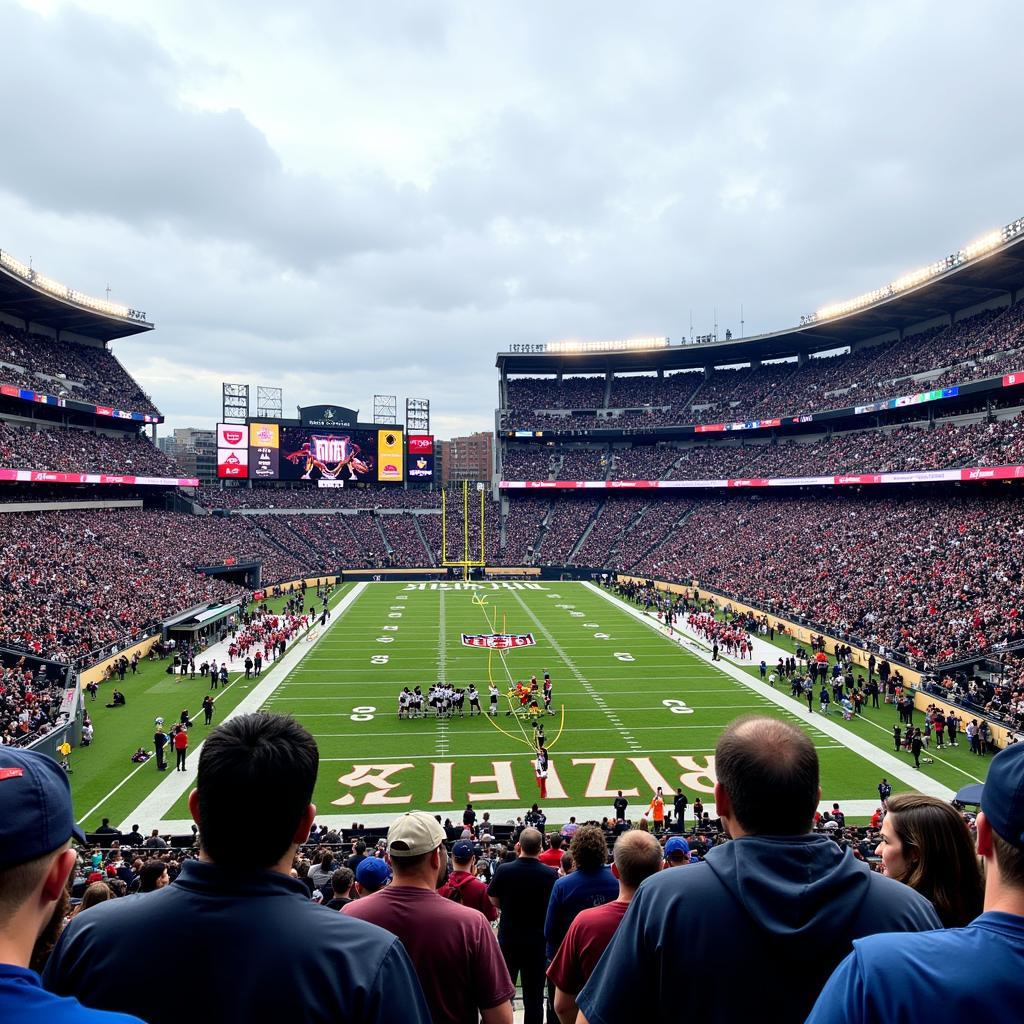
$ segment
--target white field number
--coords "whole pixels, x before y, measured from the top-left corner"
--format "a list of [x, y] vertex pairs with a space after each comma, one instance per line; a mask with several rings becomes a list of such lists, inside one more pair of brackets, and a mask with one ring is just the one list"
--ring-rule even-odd
[[372, 706], [356, 706], [353, 710], [353, 714], [349, 716], [351, 720], [359, 722], [368, 721], [373, 719], [376, 708]]
[[372, 665], [383, 665], [389, 663], [389, 656], [385, 654], [372, 655], [370, 661]]
[[627, 652], [614, 652], [613, 656], [618, 660], [622, 662], [634, 662], [635, 660], [631, 653]]
[[694, 709], [690, 708], [684, 701], [676, 699], [667, 699], [662, 702], [673, 714], [692, 714]]

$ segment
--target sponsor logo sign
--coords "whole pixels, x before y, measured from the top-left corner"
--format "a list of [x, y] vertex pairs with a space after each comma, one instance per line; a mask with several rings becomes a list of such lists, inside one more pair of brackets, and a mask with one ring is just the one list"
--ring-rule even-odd
[[249, 431], [246, 425], [240, 424], [217, 423], [217, 448], [224, 449], [245, 450], [248, 446]]
[[531, 646], [535, 646], [535, 639], [532, 633], [525, 634], [462, 634], [462, 642], [463, 646], [501, 650]]

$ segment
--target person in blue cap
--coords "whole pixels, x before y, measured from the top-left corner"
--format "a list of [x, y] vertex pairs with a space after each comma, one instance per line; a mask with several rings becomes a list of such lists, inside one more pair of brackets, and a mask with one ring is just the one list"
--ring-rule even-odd
[[70, 790], [66, 774], [54, 760], [40, 753], [0, 746], [0, 1020], [28, 1024], [45, 1021], [49, 1024], [142, 1024], [137, 1017], [88, 1009], [73, 998], [61, 998], [44, 990], [38, 973], [30, 969], [35, 949], [54, 941], [67, 911], [67, 881], [76, 864], [76, 855], [70, 847], [71, 837], [85, 843], [84, 832], [74, 823]]
[[392, 875], [390, 868], [384, 860], [369, 856], [360, 862], [356, 869], [355, 873], [358, 895], [365, 896], [374, 893], [385, 887], [391, 881]]
[[983, 913], [966, 927], [907, 935], [875, 935], [855, 941], [852, 952], [841, 962], [822, 991], [807, 1024], [830, 1024], [842, 1021], [852, 1024], [917, 1019], [923, 1005], [941, 1007], [943, 1016], [951, 1020], [968, 1013], [972, 1020], [1003, 1019], [1024, 1001], [1024, 743], [1007, 747], [994, 758], [984, 785], [977, 822], [977, 852], [985, 864], [985, 892]]
[[663, 867], [667, 869], [675, 867], [688, 865], [690, 861], [690, 848], [688, 842], [682, 837], [675, 836], [668, 839], [664, 849], [664, 862]]

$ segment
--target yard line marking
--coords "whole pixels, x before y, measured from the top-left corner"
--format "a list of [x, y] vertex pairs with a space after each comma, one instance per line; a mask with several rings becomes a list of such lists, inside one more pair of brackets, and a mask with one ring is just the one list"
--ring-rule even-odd
[[[158, 822], [195, 782], [198, 757], [204, 745], [201, 741], [193, 750], [190, 746], [187, 771], [170, 774], [158, 784], [120, 826], [122, 832], [130, 831], [132, 822]], [[273, 663], [272, 667], [262, 676], [259, 682], [222, 721], [227, 721], [240, 715], [258, 711], [275, 691], [284, 684], [295, 668], [317, 644], [294, 642], [284, 656]], [[332, 619], [324, 633], [335, 628], [344, 617], [344, 613], [363, 592], [368, 583], [359, 582], [339, 601], [332, 614]]]
[[[890, 778], [894, 777], [911, 788], [947, 801], [955, 796], [954, 791], [857, 735], [837, 723], [822, 719], [820, 715], [809, 714], [801, 702], [772, 688], [758, 689], [765, 686], [744, 670], [726, 660], [713, 663], [720, 671], [749, 689], [766, 697], [779, 707], [795, 716], [801, 724], [818, 730], [862, 757]], [[686, 636], [668, 637], [660, 624], [605, 590], [585, 581], [582, 585], [654, 630], [668, 642], [687, 645], [693, 655], [710, 663], [711, 655], [707, 651], [698, 649], [686, 642]]]

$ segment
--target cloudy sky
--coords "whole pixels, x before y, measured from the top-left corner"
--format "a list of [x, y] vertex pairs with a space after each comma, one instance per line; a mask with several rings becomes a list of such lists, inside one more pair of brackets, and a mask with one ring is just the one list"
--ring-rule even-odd
[[222, 380], [283, 386], [285, 408], [325, 400], [360, 408], [369, 420], [373, 393], [430, 398], [438, 436], [492, 427], [496, 394], [495, 352], [517, 342], [685, 334], [729, 327], [738, 332], [742, 303], [747, 334], [794, 325], [801, 313], [880, 285], [1024, 213], [1024, 141], [1017, 125], [1023, 88], [1012, 43], [1024, 27], [1024, 6], [1013, 2], [778, 3], [442, 2], [116, 0], [0, 2], [3, 160], [0, 164], [0, 246], [49, 276], [147, 311], [158, 330], [114, 347], [174, 426], [211, 425], [218, 416]]

